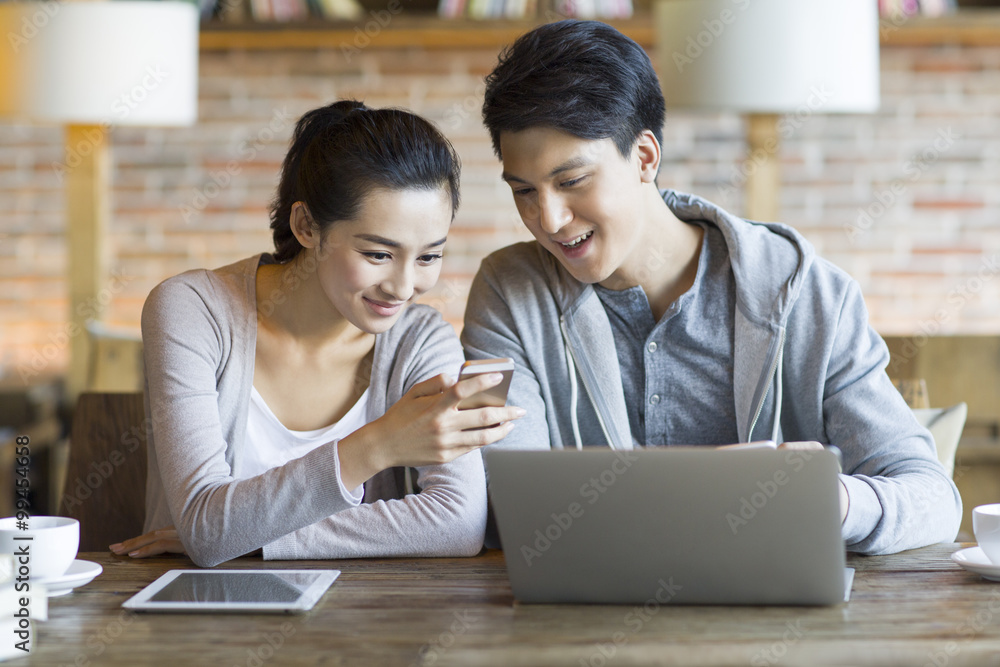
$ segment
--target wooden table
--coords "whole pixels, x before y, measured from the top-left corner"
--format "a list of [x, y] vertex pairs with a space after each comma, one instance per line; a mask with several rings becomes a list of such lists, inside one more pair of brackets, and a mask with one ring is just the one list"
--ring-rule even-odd
[[90, 584], [65, 597], [50, 599], [50, 620], [39, 624], [38, 651], [14, 665], [206, 665], [258, 667], [265, 665], [574, 665], [835, 665], [852, 664], [949, 665], [996, 664], [1000, 653], [1000, 586], [958, 568], [947, 558], [960, 544], [934, 546], [887, 557], [848, 557], [857, 571], [850, 603], [829, 607], [674, 607], [523, 605], [514, 603], [499, 550], [475, 558], [272, 562], [243, 557], [220, 567], [339, 568], [344, 573], [313, 610], [306, 615], [199, 615], [137, 614], [120, 609], [121, 603], [168, 569], [192, 566], [184, 556], [135, 561], [103, 553], [83, 553], [80, 557], [102, 563], [105, 572]]

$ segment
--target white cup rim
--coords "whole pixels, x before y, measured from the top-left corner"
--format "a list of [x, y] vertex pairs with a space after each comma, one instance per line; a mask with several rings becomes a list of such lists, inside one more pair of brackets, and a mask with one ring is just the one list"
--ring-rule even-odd
[[[76, 519], [68, 517], [45, 515], [40, 515], [20, 520], [15, 517], [10, 517], [0, 518], [0, 531], [16, 530], [20, 531], [16, 524], [20, 521], [25, 521], [29, 527], [22, 532], [30, 532], [40, 530], [47, 530], [78, 525], [79, 521]], [[43, 525], [32, 525], [40, 521]]]
[[1000, 503], [993, 503], [978, 506], [973, 509], [974, 514], [978, 514], [986, 516], [1000, 516]]

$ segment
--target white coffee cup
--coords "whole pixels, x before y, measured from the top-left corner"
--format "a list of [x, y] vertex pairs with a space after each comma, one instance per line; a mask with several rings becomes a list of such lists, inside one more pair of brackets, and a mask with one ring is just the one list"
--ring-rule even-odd
[[973, 511], [973, 530], [979, 546], [993, 565], [1000, 565], [1000, 503], [976, 506]]
[[13, 580], [15, 576], [15, 562], [12, 555], [0, 553], [0, 588], [4, 584]]
[[21, 568], [26, 566], [31, 580], [45, 580], [62, 575], [69, 569], [76, 557], [79, 545], [79, 522], [72, 518], [52, 516], [35, 516], [23, 520], [27, 528], [22, 530], [19, 526], [21, 521], [14, 517], [0, 518], [0, 554], [12, 554], [15, 559], [15, 572], [21, 575]]

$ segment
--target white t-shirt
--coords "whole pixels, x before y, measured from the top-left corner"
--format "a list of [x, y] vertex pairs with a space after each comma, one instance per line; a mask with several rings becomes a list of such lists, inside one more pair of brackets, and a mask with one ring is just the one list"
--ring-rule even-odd
[[[330, 426], [310, 431], [294, 431], [285, 427], [272, 412], [256, 389], [252, 386], [244, 451], [238, 470], [234, 471], [234, 476], [239, 479], [250, 478], [303, 456], [317, 447], [345, 437], [366, 424], [368, 389], [339, 421]], [[342, 480], [338, 479], [345, 497], [360, 504], [364, 494], [363, 484], [352, 491], [344, 488]]]

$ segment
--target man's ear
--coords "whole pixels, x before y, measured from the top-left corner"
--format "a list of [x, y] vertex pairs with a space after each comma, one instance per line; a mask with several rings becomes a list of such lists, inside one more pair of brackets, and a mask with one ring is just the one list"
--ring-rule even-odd
[[304, 202], [298, 201], [292, 204], [289, 224], [293, 234], [303, 248], [310, 248], [319, 246], [320, 242], [320, 232], [319, 227], [313, 220]]
[[639, 160], [640, 176], [642, 181], [646, 183], [655, 183], [658, 172], [661, 155], [660, 146], [653, 132], [647, 129], [638, 136], [636, 146], [636, 154]]

